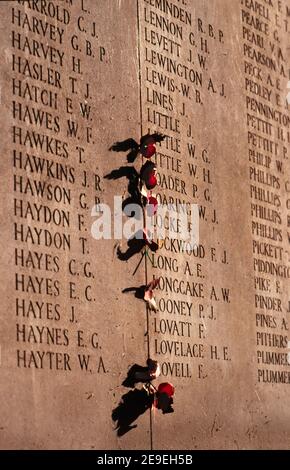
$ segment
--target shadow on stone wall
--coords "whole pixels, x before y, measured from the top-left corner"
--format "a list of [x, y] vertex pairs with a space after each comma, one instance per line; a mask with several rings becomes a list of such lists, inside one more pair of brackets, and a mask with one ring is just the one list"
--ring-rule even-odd
[[152, 395], [148, 395], [147, 391], [144, 389], [134, 389], [123, 395], [119, 404], [112, 412], [112, 418], [116, 423], [117, 434], [119, 437], [122, 436], [131, 430], [137, 427], [137, 424], [132, 425], [138, 418], [138, 417], [151, 408], [154, 399]]
[[[156, 152], [156, 143], [164, 140], [165, 136], [158, 133], [142, 136], [139, 145], [134, 139], [130, 138], [123, 141], [114, 143], [110, 148], [111, 151], [120, 152], [127, 152], [127, 162], [133, 164], [139, 153], [148, 160], [141, 167], [139, 174], [133, 166], [122, 166], [118, 169], [113, 170], [104, 177], [109, 180], [115, 180], [124, 177], [128, 180], [128, 196], [122, 203], [122, 209], [128, 217], [132, 217], [143, 222], [143, 229], [136, 232], [133, 237], [127, 240], [127, 250], [122, 252], [118, 245], [117, 255], [120, 260], [127, 261], [133, 256], [142, 252], [142, 256], [133, 274], [134, 275], [141, 263], [148, 249], [154, 252], [158, 250], [160, 244], [151, 239], [147, 230], [145, 208], [150, 218], [157, 212], [158, 200], [152, 195], [151, 191], [157, 184], [157, 173], [156, 164], [149, 160]], [[172, 407], [174, 388], [171, 384], [165, 383], [159, 385], [158, 390], [150, 383], [160, 375], [160, 367], [158, 362], [148, 358], [146, 367], [135, 364], [129, 369], [127, 376], [121, 385], [135, 389], [123, 395], [119, 404], [112, 412], [112, 419], [116, 424], [117, 435], [122, 436], [132, 429], [136, 428], [138, 424], [133, 424], [146, 410], [151, 409], [153, 405], [164, 413], [174, 412]], [[145, 285], [123, 289], [123, 293], [133, 292], [136, 298], [145, 300], [149, 308], [157, 312], [157, 308], [153, 293], [159, 282], [158, 278]], [[143, 383], [142, 389], [135, 388], [136, 383]]]

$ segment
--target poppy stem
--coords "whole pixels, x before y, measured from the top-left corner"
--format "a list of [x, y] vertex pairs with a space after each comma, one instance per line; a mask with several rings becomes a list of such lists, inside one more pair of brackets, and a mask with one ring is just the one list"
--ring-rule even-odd
[[157, 390], [155, 386], [150, 382], [149, 382], [151, 387], [153, 387], [156, 392], [157, 392]]
[[135, 275], [142, 261], [145, 254], [144, 250], [143, 252], [139, 262], [138, 263], [132, 275], [133, 276]]
[[149, 259], [152, 265], [153, 265], [153, 261], [150, 257], [147, 249], [145, 249], [145, 253], [146, 255]]

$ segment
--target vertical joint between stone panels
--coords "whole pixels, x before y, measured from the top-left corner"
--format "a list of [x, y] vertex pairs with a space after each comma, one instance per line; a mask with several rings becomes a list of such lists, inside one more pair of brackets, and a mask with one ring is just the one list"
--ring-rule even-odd
[[[143, 124], [142, 101], [142, 83], [141, 60], [141, 37], [140, 14], [140, 0], [137, 0], [137, 33], [138, 37], [137, 39], [138, 61], [138, 65], [139, 71], [138, 69], [139, 87], [139, 97], [140, 119], [140, 135], [143, 136]], [[150, 357], [150, 345], [149, 312], [149, 308], [146, 303], [146, 321], [147, 343], [147, 359], [151, 358]], [[149, 428], [150, 438], [150, 449], [153, 450], [153, 433], [152, 412], [152, 408], [150, 408], [149, 420], [150, 420]], [[145, 254], [144, 259], [145, 281], [145, 285], [149, 284], [148, 283], [148, 272], [147, 257]], [[142, 165], [144, 162], [144, 158], [142, 155]], [[145, 215], [144, 218], [145, 221]]]

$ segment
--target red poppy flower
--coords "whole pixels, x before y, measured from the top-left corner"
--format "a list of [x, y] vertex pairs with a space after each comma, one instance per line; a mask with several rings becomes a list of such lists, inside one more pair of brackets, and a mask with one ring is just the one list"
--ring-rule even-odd
[[146, 158], [150, 158], [156, 153], [156, 149], [155, 144], [164, 140], [165, 139], [165, 135], [161, 134], [157, 132], [157, 133], [150, 134], [146, 134], [146, 135], [141, 137], [140, 146], [140, 151], [142, 155]]
[[172, 384], [168, 383], [163, 383], [159, 385], [159, 386], [155, 396], [154, 405], [157, 409], [161, 409], [163, 413], [170, 413], [174, 411], [172, 407], [173, 401], [174, 388]]
[[149, 375], [150, 373], [151, 380], [155, 379], [160, 376], [161, 371], [160, 366], [158, 362], [150, 359], [147, 360]]
[[150, 158], [156, 153], [156, 149], [154, 144], [152, 143], [148, 144], [150, 145], [145, 145], [142, 147], [141, 148], [141, 154], [146, 158]]
[[157, 181], [156, 174], [152, 173], [148, 178], [146, 182], [146, 187], [151, 190], [152, 189], [157, 185]]
[[[161, 372], [159, 363], [156, 361], [148, 358], [147, 363], [147, 368], [144, 368], [135, 372], [135, 376], [136, 380], [144, 381], [145, 382], [149, 382], [155, 379], [159, 376]], [[155, 390], [153, 387], [152, 394], [153, 392], [154, 394]]]
[[158, 203], [157, 199], [153, 196], [149, 196], [147, 199], [147, 214], [150, 218], [151, 217], [156, 214], [158, 207]]
[[158, 286], [160, 279], [161, 278], [157, 278], [150, 282], [146, 287], [144, 294], [144, 299], [147, 303], [150, 309], [156, 312], [158, 311], [157, 305], [154, 296], [153, 290]]
[[174, 386], [170, 383], [161, 383], [158, 387], [158, 392], [160, 393], [164, 393], [171, 397], [174, 395], [174, 390], [175, 392]]
[[154, 163], [150, 161], [147, 161], [142, 167], [140, 173], [141, 180], [145, 183], [147, 189], [152, 189], [156, 186], [157, 182], [157, 176], [156, 178], [157, 171], [156, 167]]

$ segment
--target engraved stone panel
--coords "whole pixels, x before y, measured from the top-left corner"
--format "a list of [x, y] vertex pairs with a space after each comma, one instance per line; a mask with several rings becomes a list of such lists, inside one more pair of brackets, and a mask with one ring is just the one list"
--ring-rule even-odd
[[[50, 0], [44, 1], [1, 1], [1, 72], [0, 76], [1, 122], [1, 276], [0, 379], [1, 407], [0, 444], [1, 449], [212, 449], [287, 448], [289, 440], [290, 322], [290, 186], [289, 165], [290, 121], [289, 115], [290, 89], [289, 46], [290, 0], [170, 0]], [[159, 204], [170, 208], [170, 215], [154, 218], [155, 229], [165, 230], [157, 251], [135, 249], [120, 232], [121, 222], [132, 227], [135, 218], [120, 213], [145, 158], [127, 161], [129, 146], [112, 147], [115, 142], [139, 139], [147, 133], [159, 132], [166, 136], [151, 159], [157, 166], [157, 185], [152, 191]], [[171, 383], [175, 386], [172, 414], [150, 406], [142, 382], [134, 385], [124, 381], [132, 365], [145, 366], [149, 357], [160, 362], [161, 375], [152, 384]], [[160, 279], [154, 293], [158, 311], [151, 310], [142, 299], [144, 288], [152, 279]], [[111, 209], [109, 232], [100, 241], [95, 233], [101, 228], [100, 203]], [[199, 236], [195, 246], [181, 237], [184, 218], [190, 236]]]

